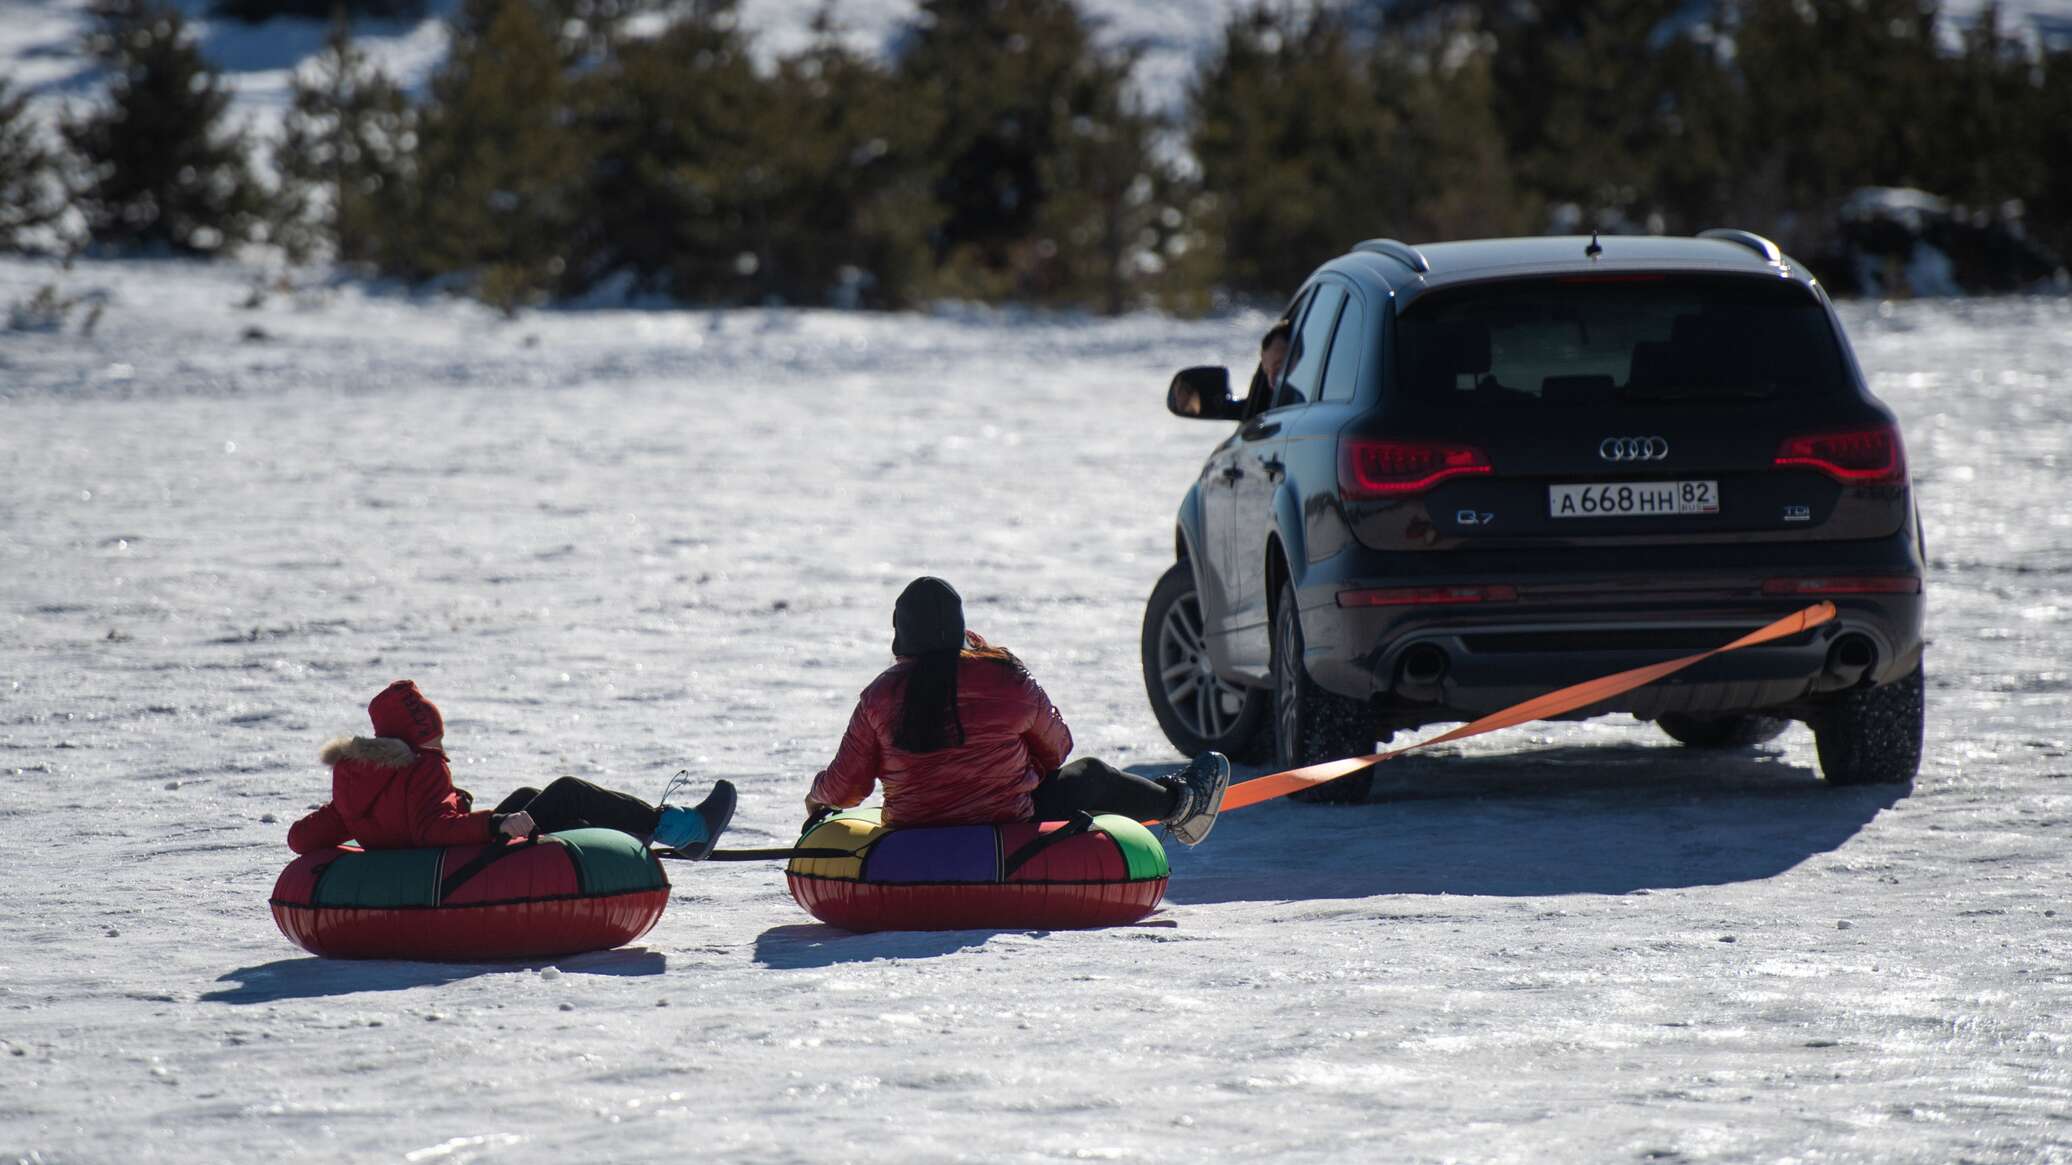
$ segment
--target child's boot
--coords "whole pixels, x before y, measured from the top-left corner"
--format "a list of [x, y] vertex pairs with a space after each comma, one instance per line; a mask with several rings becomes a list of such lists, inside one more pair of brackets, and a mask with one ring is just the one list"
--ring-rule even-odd
[[716, 782], [712, 792], [696, 807], [663, 805], [653, 838], [655, 843], [693, 860], [702, 859], [709, 854], [730, 822], [737, 800], [735, 787], [723, 779]]

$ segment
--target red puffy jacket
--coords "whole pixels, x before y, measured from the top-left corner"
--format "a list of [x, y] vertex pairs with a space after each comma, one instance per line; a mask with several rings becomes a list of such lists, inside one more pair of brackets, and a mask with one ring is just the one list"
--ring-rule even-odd
[[446, 754], [434, 749], [416, 749], [399, 739], [353, 737], [331, 741], [323, 747], [319, 759], [333, 766], [332, 800], [296, 822], [289, 831], [288, 844], [298, 854], [330, 848], [351, 838], [368, 850], [486, 844], [494, 839], [491, 812], [469, 812], [452, 782]]
[[833, 762], [815, 778], [810, 795], [814, 801], [845, 808], [861, 803], [879, 780], [884, 784], [884, 823], [899, 827], [1027, 821], [1033, 817], [1031, 794], [1039, 782], [1062, 764], [1072, 749], [1071, 732], [1041, 687], [1018, 666], [1004, 661], [966, 655], [959, 660], [956, 708], [965, 734], [965, 743], [922, 754], [903, 751], [891, 742], [899, 721], [910, 663], [904, 660], [883, 673], [863, 691]]

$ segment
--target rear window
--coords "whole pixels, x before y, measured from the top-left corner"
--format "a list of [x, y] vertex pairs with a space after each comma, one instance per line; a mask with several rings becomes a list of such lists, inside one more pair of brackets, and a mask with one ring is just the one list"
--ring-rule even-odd
[[1705, 401], [1821, 398], [1847, 392], [1845, 365], [1826, 312], [1812, 294], [1796, 283], [1770, 279], [1646, 275], [1636, 277], [1520, 280], [1437, 291], [1414, 302], [1399, 319], [1396, 351], [1399, 390], [1427, 403], [1481, 406], [1572, 407]]

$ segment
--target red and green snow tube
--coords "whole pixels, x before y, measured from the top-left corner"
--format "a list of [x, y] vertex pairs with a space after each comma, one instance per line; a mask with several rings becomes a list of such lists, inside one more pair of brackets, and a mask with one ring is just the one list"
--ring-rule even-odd
[[1170, 872], [1163, 846], [1145, 827], [1123, 816], [1102, 815], [1075, 821], [895, 829], [882, 826], [876, 807], [839, 813], [814, 825], [800, 838], [796, 848], [816, 854], [791, 858], [786, 876], [793, 898], [816, 919], [849, 930], [1070, 929], [1123, 925], [1139, 921], [1159, 908]]
[[269, 904], [283, 935], [315, 955], [328, 957], [466, 961], [548, 958], [621, 946], [647, 933], [663, 915], [671, 889], [666, 875], [643, 841], [613, 830], [586, 827], [500, 845], [375, 851], [341, 847], [300, 856], [281, 873]]

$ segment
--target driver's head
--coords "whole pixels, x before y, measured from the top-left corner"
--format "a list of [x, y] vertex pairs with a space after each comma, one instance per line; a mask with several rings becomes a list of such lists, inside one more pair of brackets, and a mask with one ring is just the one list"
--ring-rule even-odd
[[1288, 355], [1292, 330], [1292, 321], [1284, 318], [1274, 324], [1262, 338], [1260, 364], [1269, 382], [1277, 380]]

